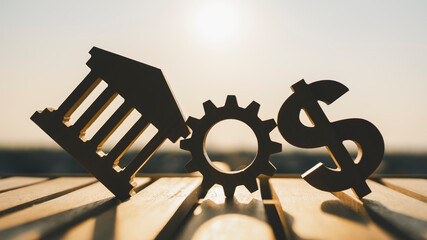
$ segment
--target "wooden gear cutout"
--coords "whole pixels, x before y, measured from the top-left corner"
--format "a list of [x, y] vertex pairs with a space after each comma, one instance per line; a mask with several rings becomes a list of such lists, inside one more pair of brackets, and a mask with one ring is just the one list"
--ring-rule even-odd
[[[136, 173], [162, 144], [167, 139], [175, 143], [180, 137], [187, 137], [190, 132], [185, 122], [184, 118], [163, 74], [160, 69], [135, 61], [98, 48], [94, 47], [90, 50], [91, 57], [87, 63], [91, 70], [85, 78], [60, 106], [57, 110], [50, 108], [35, 112], [30, 118], [43, 130], [121, 200], [125, 200], [131, 196], [134, 187], [133, 178]], [[107, 155], [101, 157], [98, 153], [108, 138], [126, 118], [134, 108], [142, 115], [131, 128]], [[158, 129], [157, 133], [146, 145], [129, 164], [126, 168], [122, 169], [117, 164], [123, 155], [146, 128], [150, 123]], [[86, 131], [97, 118], [108, 106], [118, 94], [123, 97], [124, 102], [91, 139], [86, 141], [82, 140]], [[72, 126], [69, 122], [70, 116], [103, 79], [109, 85]]]
[[[210, 100], [203, 103], [205, 114], [200, 120], [189, 116], [187, 123], [192, 130], [192, 136], [188, 139], [181, 140], [180, 144], [180, 148], [191, 152], [192, 158], [187, 164], [186, 168], [188, 172], [192, 172], [199, 171], [203, 176], [202, 186], [205, 190], [209, 190], [214, 184], [219, 184], [223, 186], [226, 197], [232, 198], [236, 187], [243, 184], [251, 193], [258, 189], [256, 179], [261, 173], [272, 177], [276, 170], [269, 160], [270, 155], [276, 153], [281, 152], [281, 144], [276, 142], [271, 141], [269, 134], [276, 126], [274, 119], [263, 121], [257, 116], [260, 105], [254, 101], [245, 108], [239, 107], [235, 96], [229, 94], [223, 107], [217, 108]], [[253, 131], [257, 137], [258, 145], [258, 151], [256, 156], [250, 165], [243, 169], [238, 171], [228, 172], [221, 171], [212, 165], [205, 150], [205, 140], [211, 128], [217, 123], [227, 119], [232, 119], [241, 121], [247, 124]]]

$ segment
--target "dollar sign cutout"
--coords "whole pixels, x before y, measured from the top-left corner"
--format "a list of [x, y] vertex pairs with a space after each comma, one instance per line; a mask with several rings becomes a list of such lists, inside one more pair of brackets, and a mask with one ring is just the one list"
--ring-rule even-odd
[[[338, 82], [330, 80], [323, 80], [308, 84], [302, 79], [291, 87], [294, 92], [283, 104], [278, 115], [278, 129], [286, 141], [295, 146], [303, 148], [313, 148], [325, 146], [339, 169], [330, 169], [319, 163], [303, 174], [302, 178], [316, 188], [326, 191], [334, 192], [352, 188], [357, 197], [361, 198], [372, 192], [365, 181], [371, 173], [372, 174], [382, 161], [384, 153], [384, 142], [381, 134], [377, 128], [371, 123], [362, 119], [348, 119], [332, 122], [330, 122], [318, 103], [319, 100], [329, 105], [348, 91], [347, 87]], [[359, 152], [356, 160], [353, 159], [343, 144], [344, 140], [350, 140], [356, 143]], [[308, 127], [303, 125], [300, 120], [299, 115], [302, 108], [305, 112], [315, 127]]]

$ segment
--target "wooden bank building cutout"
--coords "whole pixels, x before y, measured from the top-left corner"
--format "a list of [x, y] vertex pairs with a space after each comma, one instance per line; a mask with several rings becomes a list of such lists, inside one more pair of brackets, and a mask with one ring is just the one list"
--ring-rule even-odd
[[[129, 198], [134, 189], [133, 178], [136, 173], [162, 144], [167, 139], [175, 143], [180, 137], [187, 137], [190, 132], [176, 101], [161, 70], [151, 66], [94, 47], [90, 51], [91, 57], [87, 63], [91, 71], [77, 87], [56, 110], [49, 108], [34, 113], [31, 119], [43, 130], [121, 200]], [[151, 123], [159, 131], [149, 141], [124, 170], [118, 166], [119, 160], [135, 141]], [[125, 135], [124, 135], [107, 155], [102, 156], [98, 153], [102, 150], [102, 146], [112, 134], [134, 109], [142, 115]], [[89, 141], [82, 140], [86, 131], [91, 125], [118, 95], [124, 98], [124, 103], [119, 107]], [[109, 85], [96, 99], [72, 126], [69, 118], [101, 81], [105, 81]]]

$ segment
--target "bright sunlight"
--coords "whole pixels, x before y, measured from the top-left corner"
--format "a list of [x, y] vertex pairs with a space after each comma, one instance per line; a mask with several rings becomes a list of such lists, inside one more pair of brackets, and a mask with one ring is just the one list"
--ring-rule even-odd
[[222, 2], [213, 2], [203, 6], [198, 12], [196, 16], [196, 22], [198, 31], [208, 40], [221, 41], [225, 40], [229, 38], [236, 32], [238, 25], [238, 21], [236, 13], [230, 4]]

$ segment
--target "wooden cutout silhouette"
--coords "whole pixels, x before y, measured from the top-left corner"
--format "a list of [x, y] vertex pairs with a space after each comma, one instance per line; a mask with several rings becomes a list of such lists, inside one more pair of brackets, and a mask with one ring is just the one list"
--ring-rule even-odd
[[[175, 143], [179, 138], [188, 136], [190, 132], [165, 78], [160, 69], [93, 47], [90, 52], [91, 57], [87, 64], [92, 70], [85, 78], [60, 106], [57, 110], [50, 108], [36, 112], [30, 118], [62, 147], [68, 152], [113, 193], [122, 200], [130, 197], [134, 187], [133, 180], [135, 174], [167, 138]], [[158, 129], [157, 133], [146, 145], [129, 164], [126, 168], [122, 169], [117, 164], [123, 155], [146, 128], [150, 123]], [[100, 155], [103, 144], [134, 109], [141, 113], [141, 117], [106, 156]], [[97, 118], [108, 106], [118, 94], [124, 98], [124, 102], [89, 141], [82, 140], [86, 131]], [[72, 126], [69, 121], [71, 115], [102, 80], [109, 85]]]
[[[328, 80], [318, 81], [307, 85], [303, 79], [292, 86], [293, 93], [283, 104], [278, 115], [278, 129], [287, 142], [295, 146], [305, 148], [313, 148], [325, 146], [334, 160], [340, 170], [333, 170], [326, 167], [321, 163], [316, 165], [301, 176], [310, 184], [321, 190], [334, 192], [352, 188], [357, 196], [361, 198], [371, 192], [365, 180], [368, 176], [374, 172], [381, 162], [384, 154], [384, 142], [381, 134], [377, 128], [371, 123], [362, 119], [347, 119], [334, 122], [330, 122], [321, 108], [317, 101], [322, 101], [329, 105], [349, 90], [349, 89], [339, 82]], [[357, 144], [360, 159], [354, 161], [343, 144], [344, 140], [351, 140]], [[301, 110], [304, 110], [315, 127], [306, 127], [300, 122], [299, 115]]]
[[[269, 134], [276, 126], [276, 122], [272, 119], [263, 121], [257, 116], [260, 105], [254, 101], [245, 108], [239, 107], [235, 96], [229, 94], [223, 107], [217, 108], [210, 100], [203, 103], [205, 114], [200, 120], [189, 116], [187, 123], [193, 132], [191, 138], [182, 140], [180, 144], [181, 149], [187, 150], [191, 152], [192, 157], [191, 161], [187, 163], [186, 168], [188, 172], [192, 172], [199, 171], [203, 176], [202, 186], [205, 190], [209, 190], [214, 184], [219, 184], [223, 186], [226, 197], [231, 198], [234, 196], [235, 188], [239, 185], [243, 185], [251, 192], [258, 190], [256, 179], [261, 173], [272, 177], [277, 169], [269, 161], [270, 154], [281, 152], [281, 144], [276, 142], [271, 141]], [[257, 155], [250, 165], [240, 171], [224, 172], [215, 167], [211, 162], [205, 150], [205, 143], [207, 135], [212, 127], [219, 122], [228, 119], [232, 119], [241, 121], [247, 124], [253, 131], [257, 137], [258, 147]]]

